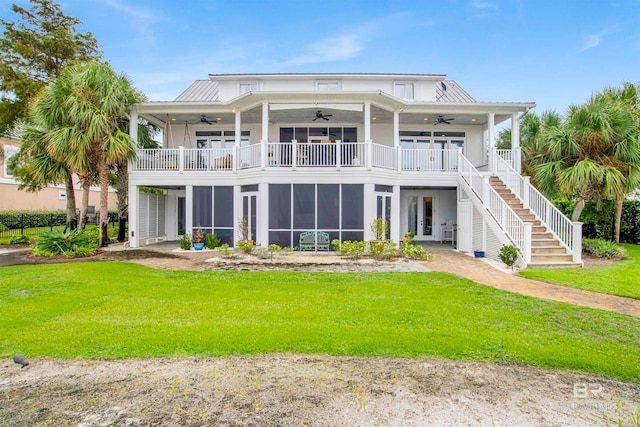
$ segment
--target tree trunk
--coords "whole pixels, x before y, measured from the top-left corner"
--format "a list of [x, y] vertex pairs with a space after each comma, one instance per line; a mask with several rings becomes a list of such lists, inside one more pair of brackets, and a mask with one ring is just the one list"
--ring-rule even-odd
[[99, 247], [106, 247], [108, 244], [108, 196], [109, 174], [109, 169], [104, 156], [104, 153], [100, 153], [98, 161], [99, 180], [100, 192], [100, 207], [99, 228], [100, 232]]
[[66, 216], [65, 231], [77, 228], [77, 222], [76, 203], [74, 187], [72, 175], [69, 175], [65, 183], [67, 200], [66, 203], [66, 209], [67, 211]]
[[87, 214], [89, 201], [90, 187], [91, 183], [89, 175], [87, 175], [81, 178], [82, 184], [82, 191], [83, 189], [82, 198], [80, 212], [80, 216], [78, 220], [78, 229], [84, 230], [86, 226], [87, 220]]
[[579, 221], [580, 216], [585, 206], [586, 200], [583, 198], [578, 198], [577, 202], [572, 215], [572, 221], [575, 222]]
[[620, 242], [621, 217], [623, 208], [624, 198], [620, 198], [615, 200], [614, 205], [615, 214], [614, 237], [616, 243]]
[[122, 242], [127, 239], [126, 229], [126, 225], [128, 217], [128, 206], [127, 202], [128, 192], [128, 178], [127, 163], [125, 162], [122, 164], [118, 164], [117, 170], [116, 181], [117, 201], [119, 222], [118, 237], [118, 241]]

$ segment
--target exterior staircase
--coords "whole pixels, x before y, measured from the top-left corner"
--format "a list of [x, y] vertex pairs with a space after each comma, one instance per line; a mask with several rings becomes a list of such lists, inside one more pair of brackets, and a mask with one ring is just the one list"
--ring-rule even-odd
[[561, 243], [533, 213], [530, 209], [524, 207], [523, 202], [505, 185], [501, 179], [496, 176], [491, 176], [489, 180], [490, 184], [500, 196], [518, 216], [522, 221], [532, 224], [531, 251], [531, 261], [527, 266], [537, 268], [576, 268], [583, 267], [581, 263], [573, 262], [573, 256]]

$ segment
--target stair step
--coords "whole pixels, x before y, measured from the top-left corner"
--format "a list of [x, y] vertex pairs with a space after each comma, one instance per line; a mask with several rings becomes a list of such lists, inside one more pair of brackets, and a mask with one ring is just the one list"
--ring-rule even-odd
[[580, 268], [584, 266], [580, 263], [568, 262], [532, 262], [528, 264], [528, 268], [535, 268], [556, 269]]
[[531, 209], [525, 208], [513, 208], [512, 206], [512, 209], [516, 214], [520, 216], [523, 215], [533, 215], [530, 210]]
[[565, 254], [533, 254], [532, 252], [531, 259], [531, 263], [539, 263], [562, 262], [572, 262], [573, 258], [571, 254], [563, 253]]
[[536, 220], [535, 215], [533, 214], [518, 214], [519, 217], [525, 222], [532, 222]]
[[532, 247], [558, 247], [561, 245], [560, 244], [557, 240], [553, 239], [542, 239], [532, 238], [532, 242], [531, 243]]
[[561, 246], [532, 246], [532, 255], [549, 255], [564, 254], [568, 254], [565, 248]]

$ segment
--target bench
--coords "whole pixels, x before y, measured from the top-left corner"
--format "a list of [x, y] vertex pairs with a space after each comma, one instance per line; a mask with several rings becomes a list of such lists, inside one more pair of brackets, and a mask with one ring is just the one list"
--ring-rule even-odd
[[329, 251], [330, 246], [329, 239], [329, 234], [325, 232], [319, 231], [307, 231], [309, 232], [304, 232], [300, 235], [299, 246], [299, 250], [302, 251], [314, 250], [315, 251], [324, 250]]

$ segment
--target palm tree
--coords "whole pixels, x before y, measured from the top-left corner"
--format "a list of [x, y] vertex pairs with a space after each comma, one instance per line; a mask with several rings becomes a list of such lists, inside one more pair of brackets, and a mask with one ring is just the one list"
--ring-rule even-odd
[[[571, 219], [577, 221], [587, 201], [599, 202], [604, 198], [622, 201], [627, 190], [637, 179], [640, 156], [638, 154], [637, 121], [628, 109], [621, 107], [620, 103], [613, 102], [610, 95], [596, 94], [584, 105], [570, 107], [566, 118], [563, 122], [543, 129], [535, 155], [531, 156], [535, 173], [535, 181], [548, 197], [562, 195], [575, 198], [577, 202]], [[617, 226], [616, 240], [619, 240], [619, 226]]]
[[[60, 77], [47, 85], [37, 98], [34, 107], [34, 116], [45, 126], [48, 152], [56, 160], [66, 162], [70, 169], [81, 176], [89, 177], [92, 171], [97, 170], [100, 189], [100, 246], [107, 246], [109, 167], [119, 162], [123, 162], [135, 155], [134, 143], [128, 134], [122, 131], [118, 125], [119, 118], [126, 117], [132, 104], [144, 100], [143, 96], [134, 89], [126, 76], [117, 74], [107, 63], [93, 62], [73, 65], [64, 69]], [[85, 187], [91, 181], [84, 179]]]
[[72, 229], [77, 226], [75, 193], [72, 172], [66, 163], [54, 160], [47, 152], [45, 133], [41, 129], [28, 124], [21, 132], [22, 144], [17, 156], [11, 158], [13, 172], [20, 183], [18, 188], [31, 192], [37, 192], [49, 185], [64, 183], [66, 188], [66, 218], [65, 229]]

